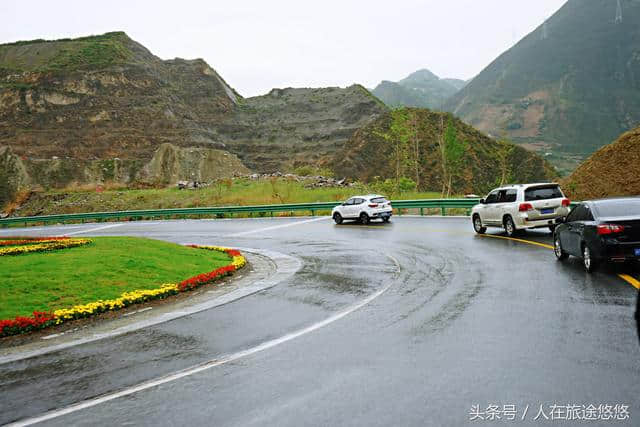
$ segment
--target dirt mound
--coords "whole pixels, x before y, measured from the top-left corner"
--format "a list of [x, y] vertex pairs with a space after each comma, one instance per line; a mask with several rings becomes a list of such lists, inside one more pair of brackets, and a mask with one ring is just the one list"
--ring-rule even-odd
[[600, 149], [589, 158], [568, 177], [563, 182], [563, 188], [573, 200], [583, 200], [607, 197], [640, 195], [640, 126], [623, 134], [614, 142]]

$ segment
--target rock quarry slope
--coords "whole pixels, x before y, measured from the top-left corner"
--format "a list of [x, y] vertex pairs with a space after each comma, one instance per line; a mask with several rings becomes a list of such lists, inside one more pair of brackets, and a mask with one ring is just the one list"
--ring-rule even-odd
[[[385, 106], [361, 87], [313, 89], [275, 89], [265, 96], [244, 98], [226, 83], [220, 75], [203, 60], [162, 60], [120, 31], [97, 36], [53, 41], [38, 40], [0, 45], [0, 145], [10, 149], [7, 153], [21, 161], [28, 183], [62, 187], [73, 182], [117, 181], [126, 183], [141, 182], [163, 183], [168, 180], [223, 176], [254, 170], [260, 172], [281, 170], [300, 164], [309, 164], [330, 156], [350, 137], [354, 130], [386, 110]], [[218, 163], [210, 161], [222, 156]]]

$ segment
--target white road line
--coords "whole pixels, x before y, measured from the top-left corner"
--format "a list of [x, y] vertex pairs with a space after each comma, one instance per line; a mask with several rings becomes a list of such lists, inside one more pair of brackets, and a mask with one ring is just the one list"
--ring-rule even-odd
[[87, 233], [100, 230], [116, 227], [124, 225], [122, 224], [109, 224], [111, 225], [107, 225], [99, 227], [86, 230], [83, 230], [64, 234], [64, 236], [68, 236], [78, 234]]
[[57, 229], [71, 229], [82, 228], [86, 225], [73, 226], [69, 226], [65, 225], [63, 226], [57, 226], [35, 227], [27, 227], [17, 228], [11, 229], [11, 228], [0, 230], [0, 233], [10, 233], [14, 232], [33, 231], [39, 231]]
[[233, 237], [237, 237], [267, 231], [299, 225], [307, 223], [319, 221], [329, 219], [329, 217], [319, 217], [311, 219], [284, 224], [273, 226], [252, 230], [231, 234], [228, 236]]
[[[148, 389], [186, 377], [217, 367], [277, 346], [317, 330], [337, 321], [367, 305], [387, 291], [390, 287], [390, 283], [361, 301], [348, 307], [344, 310], [322, 321], [272, 340], [267, 341], [254, 347], [197, 365], [160, 378], [143, 383], [114, 393], [108, 394], [60, 409], [51, 411], [39, 416], [25, 419], [6, 425], [15, 427], [20, 426], [27, 426], [53, 419], [105, 403], [118, 398], [131, 395]], [[400, 269], [398, 261], [394, 258], [386, 255], [393, 261], [397, 268], [397, 274]]]

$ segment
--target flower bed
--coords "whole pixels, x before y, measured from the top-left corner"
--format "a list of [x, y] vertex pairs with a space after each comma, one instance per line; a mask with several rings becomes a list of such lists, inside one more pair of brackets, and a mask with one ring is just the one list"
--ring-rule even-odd
[[14, 246], [28, 244], [36, 242], [40, 242], [41, 243], [46, 242], [50, 242], [64, 240], [69, 240], [69, 237], [44, 237], [40, 238], [34, 237], [13, 237], [10, 239], [0, 239], [0, 246]]
[[[51, 313], [34, 311], [32, 317], [25, 317], [19, 316], [14, 319], [0, 320], [0, 337], [19, 334], [36, 330], [63, 323], [67, 321], [88, 317], [108, 311], [117, 310], [135, 304], [157, 299], [162, 299], [183, 292], [192, 290], [220, 279], [231, 274], [246, 265], [246, 260], [238, 250], [214, 246], [204, 246], [190, 245], [188, 247], [225, 252], [232, 258], [231, 264], [218, 268], [212, 272], [196, 275], [177, 284], [165, 284], [156, 289], [140, 290], [125, 292], [118, 298], [106, 300], [100, 300], [93, 302], [74, 306], [70, 308], [55, 310]], [[86, 240], [84, 239], [72, 239], [76, 240]]]
[[[0, 256], [15, 255], [36, 252], [43, 252], [82, 246], [91, 243], [91, 240], [87, 239], [57, 238], [43, 238], [39, 239], [3, 240], [0, 246]], [[7, 242], [12, 242], [10, 246]]]

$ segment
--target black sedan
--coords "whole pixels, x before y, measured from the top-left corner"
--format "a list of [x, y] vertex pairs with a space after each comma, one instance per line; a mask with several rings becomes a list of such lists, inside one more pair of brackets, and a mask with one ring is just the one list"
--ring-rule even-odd
[[558, 220], [559, 224], [554, 233], [554, 251], [557, 258], [563, 260], [572, 255], [582, 258], [586, 270], [591, 273], [600, 262], [607, 261], [621, 262], [630, 261], [640, 261], [640, 197], [624, 198], [606, 199], [582, 202], [573, 209], [565, 219]]

